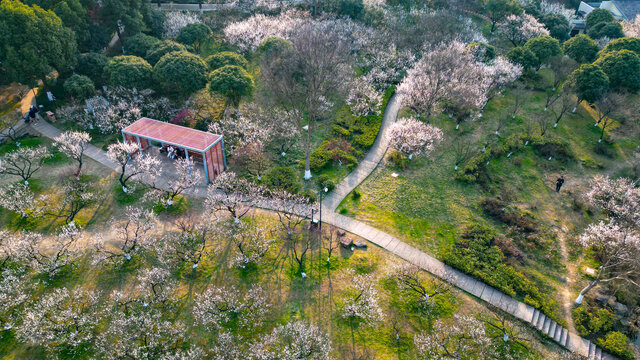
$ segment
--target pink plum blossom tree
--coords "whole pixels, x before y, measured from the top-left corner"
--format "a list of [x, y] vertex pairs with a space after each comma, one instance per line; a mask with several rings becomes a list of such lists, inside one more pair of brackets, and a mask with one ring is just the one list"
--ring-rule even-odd
[[418, 120], [411, 118], [404, 118], [393, 124], [388, 130], [387, 137], [389, 141], [389, 146], [398, 151], [409, 156], [409, 160], [414, 156], [427, 155], [434, 150], [437, 145], [443, 138], [443, 134], [440, 129], [432, 125], [425, 124]]

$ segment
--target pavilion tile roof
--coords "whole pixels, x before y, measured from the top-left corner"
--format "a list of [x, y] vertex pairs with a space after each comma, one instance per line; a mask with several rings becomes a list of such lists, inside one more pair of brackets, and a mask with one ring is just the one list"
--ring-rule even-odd
[[205, 151], [211, 145], [223, 136], [203, 131], [198, 130], [143, 117], [127, 127], [122, 132], [138, 136], [152, 140], [200, 151]]

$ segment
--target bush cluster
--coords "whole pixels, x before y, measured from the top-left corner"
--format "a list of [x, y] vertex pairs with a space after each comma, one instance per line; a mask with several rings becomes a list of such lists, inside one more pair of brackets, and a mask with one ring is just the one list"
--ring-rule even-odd
[[467, 227], [461, 238], [457, 239], [453, 247], [445, 251], [443, 258], [446, 263], [474, 277], [479, 279], [513, 297], [522, 298], [524, 302], [541, 310], [556, 321], [563, 322], [556, 316], [557, 304], [551, 297], [532, 280], [530, 275], [525, 275], [506, 263], [504, 254], [497, 245], [497, 234], [490, 228], [485, 225], [475, 223]]
[[468, 182], [474, 182], [481, 181], [487, 177], [487, 162], [506, 154], [522, 149], [527, 140], [531, 144], [538, 154], [546, 158], [550, 156], [554, 159], [562, 161], [572, 159], [574, 156], [567, 144], [560, 139], [551, 137], [533, 136], [529, 136], [523, 133], [516, 133], [489, 147], [483, 152], [479, 153], [473, 157], [463, 166], [458, 171], [454, 176], [455, 179]]
[[318, 171], [329, 165], [332, 162], [336, 162], [340, 161], [346, 165], [355, 165], [359, 162], [355, 156], [359, 154], [348, 142], [343, 139], [338, 139], [336, 140], [326, 140], [316, 149], [312, 153], [310, 157], [310, 166], [312, 171]]
[[514, 226], [523, 231], [528, 232], [535, 232], [537, 229], [537, 225], [534, 220], [516, 210], [510, 209], [505, 202], [497, 198], [486, 198], [481, 201], [481, 206], [486, 214], [510, 226]]

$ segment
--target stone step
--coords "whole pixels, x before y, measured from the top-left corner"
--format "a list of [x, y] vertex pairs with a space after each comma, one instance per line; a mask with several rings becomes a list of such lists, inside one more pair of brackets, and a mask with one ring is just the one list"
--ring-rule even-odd
[[537, 322], [535, 326], [537, 329], [541, 331], [544, 325], [544, 324], [546, 317], [542, 312], [538, 318]]
[[602, 349], [600, 347], [596, 347], [595, 355], [595, 359], [598, 360], [602, 360]]
[[555, 321], [551, 321], [551, 323], [548, 330], [546, 334], [550, 337], [553, 338], [554, 338], [555, 334], [555, 329], [556, 331], [557, 324]]
[[568, 347], [569, 343], [569, 335], [568, 330], [563, 328], [562, 335], [561, 334], [560, 344], [564, 346], [565, 348]]
[[544, 327], [543, 325], [542, 331], [544, 334], [548, 334], [549, 328], [551, 324], [551, 319], [547, 317], [545, 320]]
[[540, 311], [538, 309], [534, 309], [533, 315], [531, 320], [530, 323], [534, 326], [536, 325], [538, 318], [540, 314]]
[[556, 328], [555, 334], [554, 334], [553, 338], [557, 343], [562, 344], [562, 335], [565, 329], [561, 326], [559, 324]]
[[589, 342], [588, 353], [588, 359], [593, 360], [591, 359], [595, 359], [596, 346], [595, 345], [593, 342]]

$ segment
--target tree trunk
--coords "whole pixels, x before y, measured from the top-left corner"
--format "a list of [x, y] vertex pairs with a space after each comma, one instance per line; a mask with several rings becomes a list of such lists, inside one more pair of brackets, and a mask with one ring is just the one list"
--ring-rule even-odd
[[581, 291], [575, 301], [575, 303], [579, 305], [582, 303], [584, 296], [585, 295], [594, 287], [600, 282], [600, 278], [597, 278], [594, 280], [581, 290]]
[[307, 126], [308, 126], [306, 137], [307, 137], [305, 147], [305, 169], [304, 180], [308, 180], [312, 177], [310, 167], [310, 155], [311, 141], [310, 137], [311, 131], [311, 124], [310, 120]]

